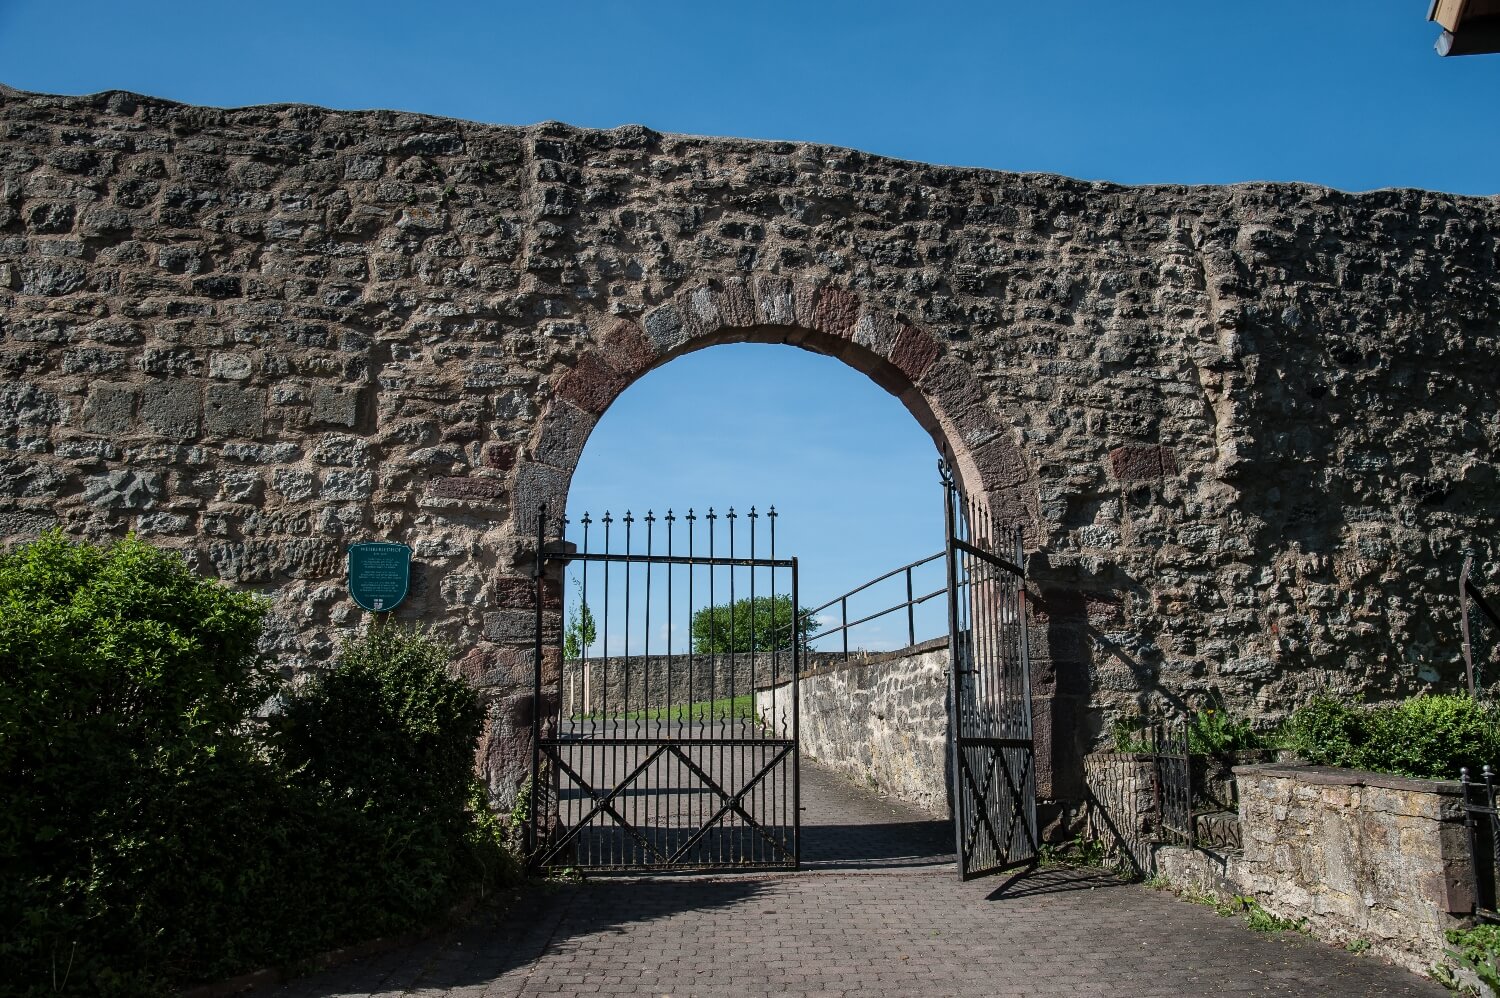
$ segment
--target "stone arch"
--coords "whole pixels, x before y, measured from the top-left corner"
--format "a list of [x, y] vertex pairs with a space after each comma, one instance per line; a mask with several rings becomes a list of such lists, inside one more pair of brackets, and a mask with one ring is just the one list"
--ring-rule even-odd
[[833, 284], [772, 277], [712, 282], [683, 290], [636, 321], [619, 319], [556, 378], [523, 461], [518, 465], [512, 497], [516, 529], [524, 533], [533, 526], [532, 512], [545, 502], [549, 509], [561, 509], [573, 474], [593, 427], [615, 399], [638, 378], [677, 357], [715, 345], [740, 342], [783, 343], [833, 357], [862, 372], [903, 403], [949, 459], [966, 492], [986, 499], [999, 522], [1018, 523], [1033, 537], [1039, 523], [1037, 482], [1013, 435], [993, 412], [967, 364], [927, 331], [890, 312], [865, 304], [857, 294]]

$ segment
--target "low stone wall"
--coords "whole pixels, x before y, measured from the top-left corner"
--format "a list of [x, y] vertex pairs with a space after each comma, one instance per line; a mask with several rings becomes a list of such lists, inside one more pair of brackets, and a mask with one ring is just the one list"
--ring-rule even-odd
[[[890, 654], [844, 662], [829, 656], [802, 674], [799, 687], [801, 748], [804, 753], [860, 784], [941, 815], [948, 814], [947, 767], [947, 640], [941, 638]], [[784, 687], [759, 693], [758, 709], [763, 717], [784, 721], [792, 705]]]
[[1303, 921], [1314, 936], [1336, 944], [1367, 940], [1371, 952], [1422, 974], [1445, 958], [1444, 930], [1462, 925], [1472, 910], [1470, 863], [1458, 784], [1342, 769], [1280, 763], [1235, 766], [1242, 850], [1214, 850], [1167, 846], [1151, 842], [1151, 767], [1126, 756], [1100, 756], [1087, 763], [1091, 799], [1090, 834], [1137, 860], [1140, 868], [1180, 886], [1193, 886], [1222, 896], [1252, 895], [1267, 912], [1282, 918]]
[[639, 656], [585, 659], [564, 662], [561, 677], [561, 699], [566, 717], [604, 710], [614, 712], [664, 708], [751, 694], [760, 688], [773, 686], [788, 680], [791, 670], [791, 654]]
[[1444, 931], [1472, 912], [1470, 868], [1459, 784], [1339, 769], [1272, 764], [1237, 768], [1244, 847], [1235, 880], [1273, 915], [1306, 919], [1313, 934], [1337, 942], [1367, 938], [1374, 952], [1423, 973], [1445, 952]]

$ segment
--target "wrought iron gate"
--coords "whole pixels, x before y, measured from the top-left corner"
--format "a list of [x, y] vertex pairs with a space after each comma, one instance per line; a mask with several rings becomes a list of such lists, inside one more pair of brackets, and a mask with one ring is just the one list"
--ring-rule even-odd
[[[538, 517], [535, 704], [530, 850], [533, 867], [587, 870], [788, 869], [799, 865], [798, 680], [808, 623], [798, 611], [797, 559], [776, 557], [774, 506], [763, 518], [752, 506], [748, 514], [673, 515], [579, 518], [577, 544], [549, 542], [545, 508]], [[559, 631], [543, 611], [546, 590], [561, 583], [572, 602]], [[769, 540], [768, 556], [758, 556], [757, 540]], [[566, 535], [572, 526], [564, 519], [556, 535]], [[756, 537], [764, 517], [769, 538]]]
[[982, 502], [963, 496], [947, 466], [942, 465], [946, 502], [950, 645], [950, 683], [949, 690], [952, 802], [960, 874], [965, 880], [1034, 860], [1037, 854], [1034, 757], [1022, 537], [1019, 529], [996, 525]]

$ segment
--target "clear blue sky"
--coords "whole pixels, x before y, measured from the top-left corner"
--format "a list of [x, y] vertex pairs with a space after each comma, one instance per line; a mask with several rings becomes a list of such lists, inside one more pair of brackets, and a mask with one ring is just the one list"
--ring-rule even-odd
[[[1425, 0], [1263, 0], [1257, 3], [949, 2], [568, 3], [212, 2], [0, 0], [0, 83], [65, 94], [123, 88], [188, 102], [230, 106], [291, 100], [343, 108], [396, 108], [516, 125], [551, 119], [604, 128], [635, 121], [665, 131], [825, 142], [916, 160], [1133, 182], [1221, 183], [1261, 179], [1306, 181], [1354, 190], [1403, 185], [1483, 195], [1500, 191], [1500, 57], [1437, 58]], [[901, 406], [848, 368], [789, 348], [721, 347], [676, 362], [636, 384], [603, 419], [575, 481], [574, 507], [776, 503], [782, 511], [783, 548], [804, 559], [804, 594], [813, 602], [941, 543], [932, 447]]]

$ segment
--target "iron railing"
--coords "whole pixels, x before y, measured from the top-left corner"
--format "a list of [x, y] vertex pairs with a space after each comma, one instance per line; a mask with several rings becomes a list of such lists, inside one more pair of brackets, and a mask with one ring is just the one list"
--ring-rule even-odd
[[[908, 646], [916, 644], [915, 607], [947, 593], [946, 586], [920, 596], [914, 596], [913, 572], [920, 567], [943, 559], [946, 552], [939, 552], [890, 571], [866, 582], [809, 611], [813, 617], [837, 604], [840, 608], [840, 626], [826, 628], [808, 637], [807, 644], [837, 634], [842, 634], [842, 656], [847, 659], [849, 652], [849, 630], [904, 609], [907, 613], [908, 635]], [[848, 620], [848, 604], [850, 598], [884, 581], [904, 574], [907, 600], [852, 621]]]
[[1470, 606], [1477, 607], [1496, 634], [1500, 634], [1500, 612], [1486, 598], [1483, 592], [1471, 577], [1473, 554], [1466, 554], [1459, 581], [1462, 645], [1468, 688], [1471, 695], [1477, 696], [1479, 692], [1488, 688], [1491, 677], [1486, 677], [1483, 670], [1484, 661], [1476, 671], [1473, 647]]
[[1496, 773], [1486, 764], [1476, 782], [1466, 767], [1460, 772], [1466, 826], [1470, 855], [1476, 917], [1489, 922], [1500, 922], [1496, 894], [1497, 875], [1500, 871], [1500, 813], [1497, 809]]
[[1153, 758], [1153, 781], [1157, 818], [1158, 837], [1162, 840], [1189, 847], [1197, 846], [1197, 832], [1193, 804], [1193, 758], [1190, 748], [1187, 722], [1172, 725], [1158, 725], [1152, 728], [1151, 754]]
[[1137, 872], [1145, 872], [1150, 863], [1151, 846], [1162, 843], [1203, 849], [1239, 849], [1242, 844], [1235, 808], [1237, 797], [1231, 765], [1209, 754], [1192, 752], [1189, 719], [1155, 724], [1146, 731], [1139, 750], [1089, 754], [1085, 761], [1088, 795], [1087, 836], [1105, 844], [1109, 852], [1127, 857]]

